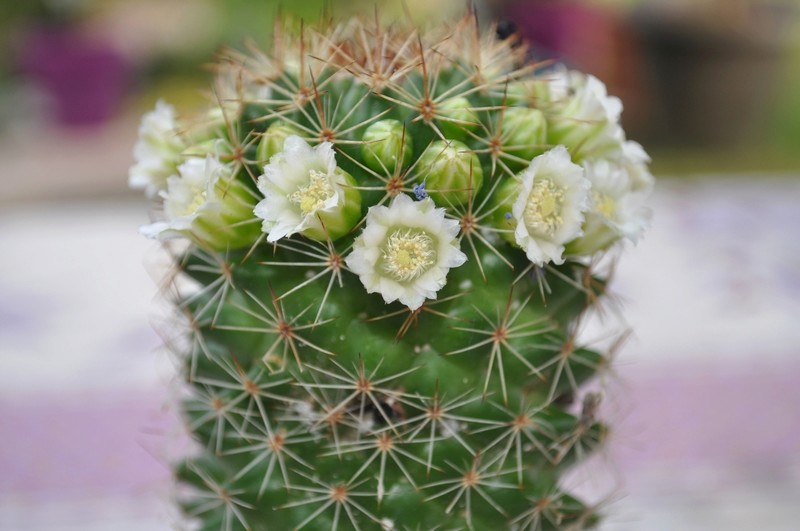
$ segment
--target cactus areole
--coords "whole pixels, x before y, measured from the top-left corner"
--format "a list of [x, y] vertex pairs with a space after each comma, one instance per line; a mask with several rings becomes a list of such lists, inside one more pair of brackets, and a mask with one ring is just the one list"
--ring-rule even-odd
[[597, 503], [581, 499], [559, 480], [564, 472], [601, 446], [609, 429], [598, 417], [594, 377], [609, 365], [610, 352], [582, 345], [579, 323], [608, 299], [609, 264], [625, 241], [636, 241], [647, 223], [645, 200], [653, 185], [645, 150], [626, 138], [618, 122], [621, 105], [596, 78], [558, 66], [526, 63], [526, 47], [513, 35], [500, 41], [494, 27], [481, 34], [471, 13], [458, 23], [428, 31], [361, 20], [295, 32], [281, 22], [271, 51], [225, 52], [217, 64], [215, 98], [206, 114], [184, 120], [164, 101], [143, 118], [129, 182], [153, 200], [153, 221], [140, 232], [163, 242], [174, 260], [171, 295], [176, 319], [185, 324], [167, 341], [181, 362], [183, 419], [197, 449], [174, 466], [182, 512], [199, 529], [291, 530], [366, 529], [580, 529], [595, 527], [603, 515]]

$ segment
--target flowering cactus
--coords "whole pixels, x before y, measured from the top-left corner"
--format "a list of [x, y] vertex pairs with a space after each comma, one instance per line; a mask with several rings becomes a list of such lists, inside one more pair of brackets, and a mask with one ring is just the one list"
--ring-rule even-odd
[[580, 500], [559, 483], [560, 475], [602, 444], [609, 429], [595, 417], [598, 393], [587, 392], [582, 412], [575, 398], [609, 362], [610, 353], [581, 346], [577, 323], [609, 296], [604, 258], [626, 240], [637, 240], [646, 224], [644, 200], [653, 185], [644, 149], [626, 139], [618, 121], [621, 105], [596, 78], [557, 67], [527, 64], [524, 43], [477, 32], [472, 15], [447, 30], [426, 32], [359, 21], [277, 37], [272, 52], [226, 53], [218, 66], [217, 102], [203, 121], [181, 122], [164, 102], [144, 118], [129, 182], [155, 200], [154, 222], [141, 228], [142, 234], [168, 243], [175, 259], [174, 306], [187, 325], [171, 344], [181, 363], [187, 392], [181, 404], [187, 428], [198, 444], [197, 451], [176, 466], [184, 513], [202, 529], [574, 529], [592, 527], [600, 518], [598, 507]]

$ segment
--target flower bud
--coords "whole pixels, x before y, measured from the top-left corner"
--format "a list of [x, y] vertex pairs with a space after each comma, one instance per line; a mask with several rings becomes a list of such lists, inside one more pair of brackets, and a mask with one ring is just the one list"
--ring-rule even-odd
[[498, 233], [501, 237], [510, 243], [515, 245], [514, 229], [517, 223], [513, 217], [512, 211], [514, 203], [521, 192], [522, 186], [518, 180], [511, 178], [507, 178], [496, 190], [492, 196], [491, 203], [492, 203], [491, 212], [488, 220], [490, 225], [499, 230]]
[[400, 167], [405, 166], [410, 162], [413, 152], [413, 145], [408, 132], [404, 130], [404, 126], [400, 121], [392, 119], [386, 119], [372, 123], [366, 130], [362, 138], [362, 156], [365, 164], [375, 171], [384, 173], [393, 172], [397, 169], [398, 157], [400, 157]]
[[467, 136], [467, 131], [472, 131], [477, 128], [478, 123], [478, 119], [473, 110], [472, 106], [467, 98], [461, 96], [452, 98], [446, 100], [437, 106], [437, 110], [442, 117], [437, 122], [438, 127], [447, 138], [462, 140]]
[[480, 190], [483, 183], [483, 171], [478, 157], [462, 142], [452, 140], [448, 141], [435, 141], [423, 152], [417, 165], [418, 173], [426, 184], [426, 190], [438, 204], [447, 205], [460, 205], [465, 203]]
[[347, 172], [337, 167], [334, 173], [337, 177], [337, 181], [341, 187], [344, 195], [343, 207], [331, 212], [320, 211], [318, 215], [323, 227], [321, 228], [312, 225], [300, 232], [303, 236], [320, 241], [324, 241], [328, 239], [335, 240], [350, 232], [361, 219], [361, 196], [354, 178]]
[[535, 78], [531, 79], [517, 80], [509, 82], [505, 91], [505, 103], [508, 105], [522, 105], [539, 108], [550, 101], [549, 86], [548, 81], [544, 79]]
[[268, 163], [270, 158], [277, 153], [283, 151], [285, 139], [289, 136], [294, 135], [300, 135], [298, 129], [285, 121], [279, 120], [271, 124], [263, 134], [257, 148], [256, 156], [259, 163], [264, 164]]
[[209, 139], [192, 145], [186, 148], [182, 153], [184, 159], [193, 158], [205, 158], [209, 155], [218, 159], [224, 159], [231, 156], [233, 152], [233, 147], [227, 140], [221, 139]]
[[618, 98], [608, 95], [605, 84], [593, 76], [571, 71], [563, 74], [567, 88], [565, 95], [549, 112], [548, 143], [555, 145], [560, 144], [566, 146], [575, 162], [579, 163], [587, 159], [615, 157], [621, 155], [625, 138], [619, 120], [622, 109], [622, 103]]
[[501, 132], [501, 136], [505, 152], [529, 161], [536, 156], [544, 152], [546, 148], [546, 121], [542, 112], [536, 109], [520, 107], [511, 107], [504, 110]]
[[204, 117], [198, 119], [187, 128], [187, 132], [190, 138], [193, 143], [200, 143], [212, 139], [228, 137], [228, 123], [238, 120], [238, 110], [232, 107], [230, 103], [226, 103], [224, 108], [221, 106], [213, 106], [206, 112]]

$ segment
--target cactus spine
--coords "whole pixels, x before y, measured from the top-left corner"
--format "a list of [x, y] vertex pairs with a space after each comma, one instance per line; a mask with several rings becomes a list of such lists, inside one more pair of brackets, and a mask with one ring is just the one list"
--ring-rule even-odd
[[561, 488], [559, 475], [601, 444], [607, 432], [590, 407], [574, 415], [568, 406], [582, 387], [609, 363], [609, 354], [580, 346], [575, 334], [581, 317], [606, 298], [607, 279], [597, 262], [621, 240], [637, 238], [646, 215], [640, 203], [652, 185], [645, 152], [625, 138], [617, 122], [617, 101], [591, 76], [526, 63], [523, 43], [478, 32], [471, 14], [448, 31], [427, 32], [363, 21], [280, 35], [271, 54], [227, 52], [218, 64], [217, 102], [205, 125], [187, 126], [164, 104], [144, 119], [130, 182], [155, 198], [157, 221], [141, 230], [147, 237], [188, 242], [175, 248], [175, 308], [189, 323], [177, 352], [188, 392], [182, 404], [186, 425], [200, 449], [175, 467], [187, 494], [180, 499], [185, 514], [203, 529], [575, 529], [593, 527], [598, 511]]

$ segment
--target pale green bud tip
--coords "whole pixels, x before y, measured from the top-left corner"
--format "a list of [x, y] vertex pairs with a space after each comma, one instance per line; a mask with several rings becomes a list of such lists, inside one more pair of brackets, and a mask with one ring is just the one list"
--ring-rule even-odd
[[546, 150], [547, 132], [546, 120], [542, 112], [536, 109], [521, 107], [511, 107], [504, 111], [501, 131], [501, 135], [505, 152], [529, 161]]
[[296, 135], [300, 136], [300, 131], [295, 127], [284, 121], [280, 120], [271, 124], [263, 134], [257, 148], [257, 158], [260, 163], [266, 164], [272, 156], [282, 151], [284, 146], [285, 139], [289, 136]]
[[362, 138], [362, 156], [366, 165], [372, 169], [382, 173], [395, 171], [399, 160], [401, 168], [410, 162], [413, 150], [411, 138], [400, 120], [386, 119], [372, 123], [366, 130]]
[[513, 81], [508, 84], [505, 95], [507, 104], [523, 104], [523, 105], [540, 107], [552, 104], [554, 99], [558, 99], [559, 94], [553, 94], [550, 88], [551, 81], [546, 74], [541, 78], [536, 78]]
[[465, 203], [480, 190], [483, 183], [483, 171], [478, 157], [462, 142], [452, 140], [433, 142], [422, 154], [417, 166], [420, 176], [420, 180], [426, 182], [426, 190], [439, 204], [448, 205], [460, 205]]
[[191, 158], [204, 158], [209, 155], [217, 159], [221, 159], [227, 156], [231, 156], [234, 150], [232, 145], [227, 140], [221, 139], [210, 139], [191, 145], [182, 152], [182, 156], [186, 159]]
[[460, 96], [443, 101], [437, 108], [441, 117], [438, 121], [438, 126], [444, 135], [449, 138], [462, 139], [466, 136], [466, 131], [472, 131], [476, 129], [479, 122], [471, 104], [467, 98]]

